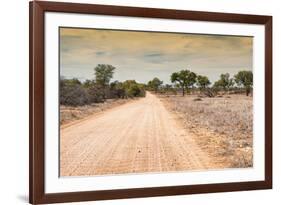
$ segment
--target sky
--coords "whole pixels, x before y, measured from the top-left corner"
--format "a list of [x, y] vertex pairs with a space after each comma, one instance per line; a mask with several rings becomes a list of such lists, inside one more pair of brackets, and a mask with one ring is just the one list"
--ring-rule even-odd
[[176, 33], [145, 32], [110, 30], [71, 28], [60, 28], [60, 74], [64, 79], [77, 78], [82, 81], [89, 79], [94, 79], [94, 68], [99, 64], [108, 64], [113, 65], [116, 69], [112, 80], [124, 81], [127, 80], [135, 80], [141, 83], [146, 83], [155, 77], [163, 80], [165, 84], [171, 84], [170, 77], [172, 73], [185, 69], [190, 70], [198, 74], [208, 76], [211, 82], [218, 80], [220, 73], [228, 73], [232, 76], [241, 70], [252, 70], [253, 42], [253, 37], [190, 34]]

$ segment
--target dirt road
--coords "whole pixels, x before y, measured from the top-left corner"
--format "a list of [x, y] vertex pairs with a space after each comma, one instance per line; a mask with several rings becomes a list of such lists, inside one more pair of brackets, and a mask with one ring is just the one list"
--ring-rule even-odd
[[148, 91], [146, 97], [120, 106], [109, 110], [98, 115], [94, 115], [80, 122], [61, 128], [60, 151], [60, 176], [67, 176], [99, 175], [108, 174], [134, 173], [149, 172], [174, 171], [179, 171], [203, 169], [211, 167], [211, 163], [209, 158], [196, 144], [194, 140], [184, 128], [176, 121], [176, 117], [171, 113], [169, 113], [160, 100]]

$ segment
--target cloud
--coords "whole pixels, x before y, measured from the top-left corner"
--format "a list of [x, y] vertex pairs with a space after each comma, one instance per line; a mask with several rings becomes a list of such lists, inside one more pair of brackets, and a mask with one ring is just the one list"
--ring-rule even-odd
[[[82, 78], [93, 78], [92, 73], [86, 74], [98, 64], [104, 63], [114, 65], [117, 69], [114, 76], [120, 80], [126, 80], [127, 77], [135, 77], [139, 82], [144, 82], [152, 76], [156, 76], [160, 75], [168, 81], [170, 73], [182, 69], [191, 69], [196, 72], [200, 72], [212, 77], [219, 76], [220, 72], [226, 72], [230, 71], [233, 73], [241, 69], [245, 69], [252, 70], [252, 57], [253, 37], [209, 35], [182, 34], [151, 32], [143, 32], [121, 31], [93, 29], [82, 29], [60, 28], [60, 44], [62, 75], [66, 77], [74, 76], [78, 75]], [[136, 76], [131, 73], [137, 74]]]
[[106, 52], [102, 51], [98, 51], [94, 53], [98, 56], [102, 56], [106, 54]]
[[144, 54], [145, 59], [146, 58], [150, 58], [161, 57], [165, 54], [161, 53], [151, 53], [147, 54]]

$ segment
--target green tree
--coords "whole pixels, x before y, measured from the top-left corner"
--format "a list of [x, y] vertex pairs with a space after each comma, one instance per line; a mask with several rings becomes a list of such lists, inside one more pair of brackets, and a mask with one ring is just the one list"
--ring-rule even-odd
[[95, 72], [95, 80], [96, 84], [100, 86], [102, 90], [104, 100], [106, 97], [106, 91], [109, 85], [109, 83], [113, 76], [115, 68], [114, 66], [105, 64], [99, 64], [94, 68]]
[[171, 81], [172, 83], [176, 83], [180, 88], [181, 86], [182, 92], [183, 97], [185, 94], [185, 90], [187, 90], [191, 87], [196, 83], [196, 75], [195, 73], [188, 70], [181, 70], [181, 71], [173, 73], [172, 73], [171, 77]]
[[201, 90], [206, 88], [211, 84], [208, 78], [209, 77], [198, 75], [197, 77], [197, 81], [196, 83], [197, 85]]
[[96, 83], [101, 85], [104, 86], [108, 86], [111, 79], [113, 77], [114, 71], [116, 68], [114, 66], [105, 64], [99, 64], [94, 68], [95, 72], [95, 79]]
[[226, 74], [222, 74], [220, 75], [220, 79], [214, 83], [214, 87], [217, 88], [221, 88], [225, 91], [230, 89], [234, 84], [232, 77], [231, 79], [229, 73], [224, 73]]
[[163, 84], [163, 80], [162, 82], [159, 78], [155, 77], [156, 78], [152, 78], [154, 79], [148, 82], [148, 87], [149, 87], [155, 91], [157, 94], [157, 92], [159, 89], [159, 87]]
[[246, 91], [246, 95], [248, 96], [252, 88], [253, 84], [253, 75], [252, 71], [240, 71], [234, 76], [236, 84], [240, 86], [243, 86], [244, 87]]

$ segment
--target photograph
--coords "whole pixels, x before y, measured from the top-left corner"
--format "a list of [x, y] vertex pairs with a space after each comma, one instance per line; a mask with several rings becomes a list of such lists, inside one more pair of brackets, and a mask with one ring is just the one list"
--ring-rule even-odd
[[118, 30], [76, 27], [59, 27], [59, 140], [59, 177], [66, 177], [132, 174], [186, 172], [253, 168], [253, 36], [221, 35], [193, 33], [181, 33], [150, 31]]
[[185, 195], [272, 189], [273, 182], [272, 103], [272, 74], [273, 16], [250, 12], [239, 13], [228, 11], [224, 13], [210, 8], [200, 10], [189, 8], [174, 9], [167, 7], [128, 6], [62, 2], [30, 1], [29, 6], [29, 186], [29, 202], [33, 204], [60, 203]]

